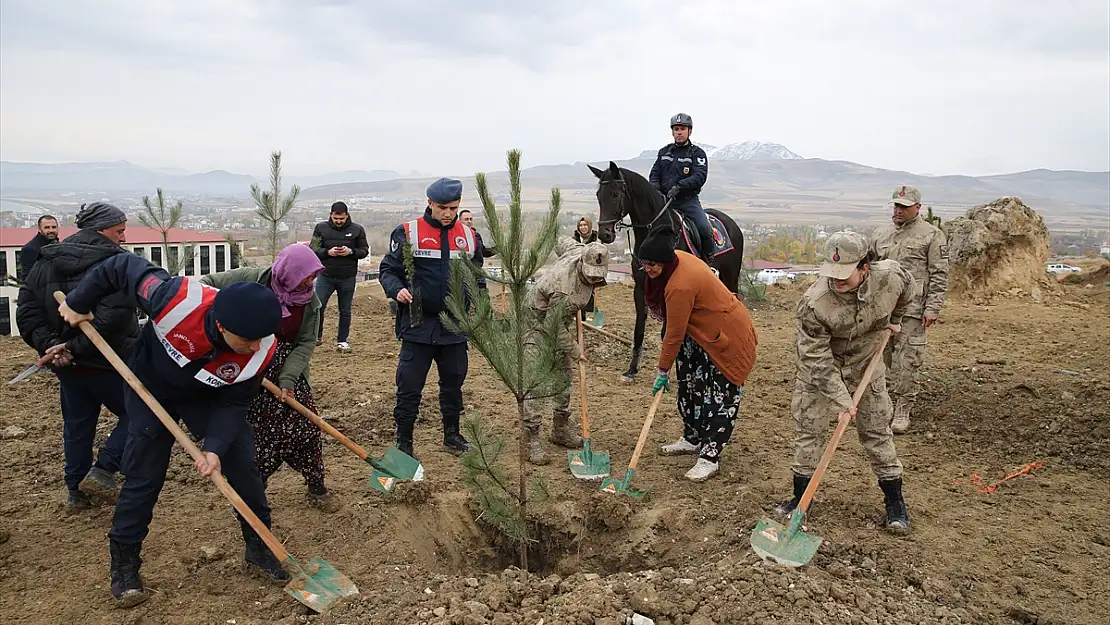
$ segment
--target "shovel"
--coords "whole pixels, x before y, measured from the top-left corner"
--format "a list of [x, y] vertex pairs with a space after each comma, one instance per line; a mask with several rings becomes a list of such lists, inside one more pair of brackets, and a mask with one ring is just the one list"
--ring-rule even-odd
[[[580, 394], [583, 446], [581, 450], [568, 450], [568, 459], [570, 471], [576, 478], [584, 480], [600, 479], [608, 476], [610, 472], [610, 458], [608, 452], [596, 452], [592, 449], [591, 445], [586, 387], [586, 373], [584, 364], [580, 359], [578, 363]], [[577, 330], [579, 345], [583, 345], [583, 317], [580, 310], [577, 314]]]
[[35, 363], [8, 382], [9, 385], [18, 383], [36, 373], [49, 370], [49, 368], [45, 365], [52, 360], [52, 356], [44, 356]]
[[[358, 590], [352, 581], [323, 559], [313, 558], [303, 563], [299, 562], [286, 551], [281, 543], [258, 518], [230, 485], [219, 471], [215, 471], [208, 477], [257, 533], [291, 577], [284, 590], [298, 601], [321, 614], [342, 597], [359, 594]], [[202, 459], [202, 454], [193, 442], [89, 322], [83, 320], [79, 325], [82, 330], [177, 440], [195, 460]], [[54, 296], [61, 304], [66, 296], [60, 291], [55, 291]]]
[[[365, 449], [353, 441], [295, 399], [291, 397], [283, 400], [289, 405], [329, 435], [373, 467], [370, 482], [370, 487], [382, 493], [391, 494], [395, 489], [397, 482], [406, 480], [423, 481], [424, 471], [421, 463], [403, 452], [395, 448], [388, 448], [381, 459], [372, 458]], [[262, 385], [280, 399], [282, 391], [269, 380], [264, 378]]]
[[595, 309], [592, 314], [592, 316], [588, 323], [594, 327], [600, 329], [604, 327], [605, 317], [605, 313], [595, 307]]
[[[837, 425], [821, 457], [818, 465], [798, 505], [792, 513], [787, 526], [767, 518], [760, 520], [752, 530], [750, 539], [753, 550], [764, 560], [772, 559], [781, 564], [796, 568], [804, 565], [812, 559], [823, 540], [820, 536], [807, 534], [802, 529], [808, 507], [822, 478], [851, 419], [846, 411], [840, 415]], [[891, 335], [890, 329], [884, 331], [881, 341], [870, 361], [852, 398], [853, 407], [857, 407], [873, 375]]]
[[661, 389], [655, 396], [648, 413], [631, 460], [623, 480], [611, 478], [606, 478], [601, 485], [600, 492], [615, 494], [620, 493], [636, 498], [643, 498], [647, 491], [631, 490], [630, 485], [654, 417], [664, 393]]

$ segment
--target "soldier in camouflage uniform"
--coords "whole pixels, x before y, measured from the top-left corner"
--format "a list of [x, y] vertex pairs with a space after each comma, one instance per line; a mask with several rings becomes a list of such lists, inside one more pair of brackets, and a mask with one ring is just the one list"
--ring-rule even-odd
[[[530, 291], [530, 306], [536, 321], [536, 333], [551, 308], [564, 301], [566, 315], [557, 339], [564, 353], [563, 365], [564, 373], [571, 380], [578, 361], [586, 361], [585, 353], [572, 332], [577, 315], [592, 299], [595, 287], [604, 285], [608, 269], [608, 247], [597, 241], [585, 245], [566, 237], [560, 239], [556, 252], [560, 254], [559, 259], [545, 270]], [[582, 439], [571, 420], [570, 409], [571, 388], [569, 384], [564, 391], [554, 398], [553, 425], [550, 441], [558, 445], [572, 449], [581, 447]], [[525, 401], [525, 424], [529, 433], [529, 462], [539, 465], [546, 464], [548, 460], [541, 446], [539, 432], [542, 418], [539, 401]]]
[[798, 357], [791, 409], [797, 427], [793, 465], [793, 499], [780, 503], [776, 509], [779, 514], [788, 515], [796, 508], [815, 471], [824, 447], [830, 424], [831, 407], [841, 414], [847, 412], [855, 418], [860, 443], [867, 452], [885, 498], [886, 528], [897, 533], [908, 533], [909, 527], [908, 512], [901, 493], [903, 468], [896, 451], [890, 427], [892, 408], [886, 385], [885, 366], [879, 365], [857, 408], [852, 408], [852, 395], [881, 339], [882, 332], [889, 327], [896, 333], [904, 315], [916, 295], [914, 277], [894, 260], [873, 261], [866, 238], [855, 232], [838, 232], [828, 238], [824, 247], [825, 260], [820, 269], [821, 278], [805, 292], [798, 305], [796, 316]]
[[891, 383], [890, 394], [894, 404], [892, 430], [896, 435], [906, 432], [910, 423], [910, 415], [920, 389], [917, 373], [923, 364], [927, 345], [926, 331], [938, 318], [946, 298], [948, 281], [948, 250], [944, 232], [918, 215], [921, 207], [919, 189], [904, 184], [893, 191], [893, 223], [877, 229], [872, 238], [872, 250], [878, 259], [896, 260], [914, 276], [917, 286], [915, 298], [906, 312], [901, 333], [888, 347], [885, 357]]

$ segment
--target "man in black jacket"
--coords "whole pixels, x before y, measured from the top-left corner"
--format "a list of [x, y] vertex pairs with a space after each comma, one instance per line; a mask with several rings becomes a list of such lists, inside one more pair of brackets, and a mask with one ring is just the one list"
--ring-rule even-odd
[[[126, 215], [111, 204], [97, 202], [82, 208], [77, 217], [79, 231], [62, 242], [43, 247], [33, 270], [26, 276], [18, 294], [16, 320], [22, 339], [42, 356], [51, 355], [50, 365], [59, 380], [63, 427], [65, 481], [69, 492], [67, 504], [72, 511], [91, 507], [90, 491], [113, 501], [117, 493], [115, 474], [119, 471], [128, 431], [128, 422], [124, 401], [124, 381], [83, 333], [68, 326], [59, 315], [54, 291], [70, 292], [92, 268], [115, 255], [128, 253], [118, 245], [125, 241]], [[122, 358], [127, 358], [139, 331], [135, 307], [128, 297], [115, 293], [101, 300], [95, 308], [94, 326]], [[117, 424], [93, 461], [93, 446], [102, 405], [118, 417]]]
[[320, 317], [317, 345], [322, 344], [325, 310], [332, 293], [338, 293], [339, 318], [337, 337], [337, 350], [348, 351], [350, 347], [348, 341], [358, 261], [368, 256], [369, 247], [363, 227], [353, 222], [350, 218], [348, 207], [344, 202], [338, 201], [332, 205], [329, 220], [316, 224], [310, 245], [324, 265], [324, 270], [317, 278], [315, 285], [316, 293], [321, 302]]
[[18, 276], [24, 278], [28, 275], [38, 259], [42, 248], [58, 241], [59, 233], [59, 225], [57, 219], [51, 215], [43, 215], [38, 220], [38, 233], [21, 248], [19, 265]]
[[670, 119], [673, 142], [660, 149], [649, 175], [649, 182], [672, 203], [670, 207], [679, 211], [693, 222], [698, 232], [701, 259], [709, 265], [712, 255], [713, 239], [712, 228], [699, 199], [700, 192], [707, 180], [708, 170], [707, 156], [704, 150], [690, 141], [692, 129], [692, 119], [688, 114], [678, 113]]

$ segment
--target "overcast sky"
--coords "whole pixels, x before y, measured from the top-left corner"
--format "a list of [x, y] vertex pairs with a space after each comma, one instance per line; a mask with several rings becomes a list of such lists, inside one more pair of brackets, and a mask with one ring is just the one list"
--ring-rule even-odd
[[143, 166], [264, 173], [270, 150], [283, 149], [288, 173], [307, 175], [347, 169], [389, 169], [455, 176], [503, 168], [506, 149], [522, 148], [525, 166], [627, 158], [670, 141], [668, 118], [680, 110], [694, 116], [694, 140], [717, 145], [745, 140], [775, 141], [806, 157], [839, 159], [918, 173], [1002, 173], [1036, 168], [1110, 170], [1110, 9], [1106, 0], [934, 0], [910, 5], [882, 0], [687, 0], [675, 3], [652, 0], [405, 0], [193, 0], [182, 2], [139, 0], [3, 0], [0, 6], [0, 153], [4, 160], [50, 162], [124, 159]]

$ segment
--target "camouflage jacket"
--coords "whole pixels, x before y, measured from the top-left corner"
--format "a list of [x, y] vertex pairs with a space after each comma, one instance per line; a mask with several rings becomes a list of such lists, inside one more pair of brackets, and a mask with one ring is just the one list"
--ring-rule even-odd
[[856, 380], [860, 378], [881, 338], [881, 332], [890, 323], [899, 323], [913, 300], [916, 288], [913, 276], [894, 260], [872, 262], [868, 276], [856, 292], [840, 294], [835, 291], [829, 279], [821, 278], [807, 290], [799, 302], [796, 315], [797, 343], [796, 377], [805, 383], [815, 385], [840, 410], [848, 410], [853, 403], [844, 379]]
[[560, 302], [565, 302], [566, 313], [558, 339], [559, 344], [567, 355], [576, 359], [581, 356], [581, 348], [569, 328], [575, 323], [576, 313], [587, 305], [592, 295], [594, 287], [583, 280], [579, 271], [579, 262], [587, 246], [568, 237], [561, 237], [556, 245], [556, 253], [561, 255], [555, 262], [544, 269], [530, 291], [530, 306], [537, 322], [536, 326], [545, 319], [548, 311]]
[[906, 316], [920, 319], [925, 315], [938, 318], [944, 304], [948, 288], [948, 250], [946, 236], [940, 229], [926, 221], [920, 215], [913, 220], [898, 226], [891, 224], [876, 229], [872, 237], [872, 249], [879, 259], [889, 259], [897, 261], [913, 275], [918, 286], [914, 300], [907, 311]]

